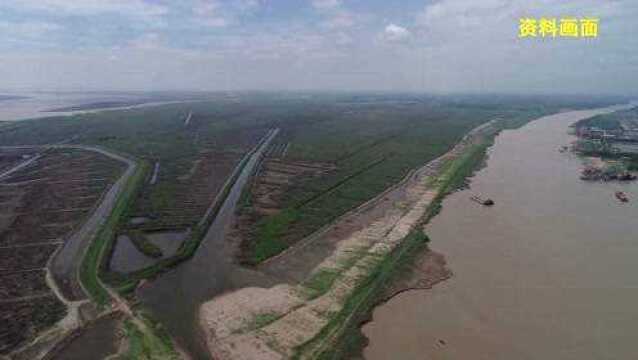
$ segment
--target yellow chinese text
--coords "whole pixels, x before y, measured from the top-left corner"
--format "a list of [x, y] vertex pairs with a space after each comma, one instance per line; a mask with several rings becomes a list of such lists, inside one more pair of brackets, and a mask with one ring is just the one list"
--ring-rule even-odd
[[520, 18], [519, 33], [519, 37], [536, 37], [537, 35], [537, 21], [536, 19], [528, 18], [522, 18], [521, 20]]
[[520, 18], [519, 23], [518, 38], [554, 38], [558, 37], [573, 38], [593, 38], [598, 37], [599, 31], [599, 18], [585, 17], [580, 18], [572, 17], [563, 17], [559, 19], [547, 17], [535, 18]]

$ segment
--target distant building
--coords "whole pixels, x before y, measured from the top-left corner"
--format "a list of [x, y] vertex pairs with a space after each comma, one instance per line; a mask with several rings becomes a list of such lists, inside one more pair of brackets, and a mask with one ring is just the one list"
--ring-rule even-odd
[[583, 137], [592, 139], [597, 140], [601, 140], [605, 137], [606, 133], [606, 131], [602, 129], [595, 127], [587, 127], [582, 130], [581, 135]]
[[624, 127], [619, 129], [609, 130], [602, 129], [595, 127], [584, 127], [578, 129], [577, 135], [580, 137], [593, 140], [609, 141], [610, 142], [617, 141], [621, 141], [638, 142], [638, 128], [628, 128]]
[[631, 129], [623, 131], [622, 138], [623, 140], [634, 141], [638, 141], [638, 129], [634, 129], [636, 128], [632, 129]]

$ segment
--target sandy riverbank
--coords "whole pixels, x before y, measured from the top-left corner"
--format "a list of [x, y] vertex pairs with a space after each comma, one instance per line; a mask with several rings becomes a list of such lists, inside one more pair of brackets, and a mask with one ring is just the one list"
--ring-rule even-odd
[[[634, 203], [622, 204], [613, 197], [614, 191], [621, 189], [631, 195], [637, 192], [635, 184], [583, 182], [578, 179], [583, 160], [574, 154], [559, 151], [560, 146], [574, 139], [564, 131], [575, 121], [607, 110], [602, 109], [565, 113], [544, 117], [518, 130], [505, 132], [497, 138], [489, 153], [488, 166], [472, 178], [471, 189], [446, 196], [442, 212], [428, 224], [427, 231], [432, 240], [431, 248], [445, 255], [455, 276], [430, 290], [404, 292], [376, 309], [370, 322], [363, 329], [370, 342], [364, 353], [367, 359], [387, 359], [398, 353], [405, 359], [628, 359], [636, 353], [632, 336], [636, 331], [635, 303], [638, 296], [635, 279], [636, 229]], [[487, 209], [471, 203], [468, 198], [474, 193], [487, 194], [496, 200], [496, 206]]]
[[[492, 129], [487, 125], [475, 130], [447, 153], [415, 172], [404, 185], [406, 198], [390, 207], [381, 217], [359, 230], [340, 240], [331, 254], [312, 271], [308, 279], [299, 284], [283, 284], [270, 288], [243, 288], [213, 299], [202, 306], [200, 312], [200, 322], [205, 332], [207, 343], [211, 353], [217, 359], [281, 359], [291, 357], [299, 346], [314, 338], [328, 322], [331, 316], [342, 309], [346, 300], [353, 291], [366, 277], [371, 269], [393, 250], [419, 223], [438, 193], [437, 178], [449, 162], [455, 159], [480, 138], [473, 136]], [[397, 286], [396, 291], [401, 291], [402, 287], [427, 287], [450, 276], [440, 255], [432, 253], [421, 258], [414, 277]]]

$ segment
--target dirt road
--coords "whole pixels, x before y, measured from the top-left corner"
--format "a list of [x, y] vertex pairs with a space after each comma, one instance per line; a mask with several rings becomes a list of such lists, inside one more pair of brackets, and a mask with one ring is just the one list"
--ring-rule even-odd
[[[136, 169], [137, 165], [133, 160], [101, 148], [81, 145], [58, 145], [18, 146], [0, 146], [0, 149], [22, 149], [35, 148], [50, 149], [54, 148], [69, 149], [76, 149], [98, 153], [113, 159], [127, 164], [127, 168], [122, 175], [103, 196], [100, 202], [86, 222], [65, 241], [63, 246], [57, 250], [49, 261], [48, 269], [52, 279], [51, 284], [55, 293], [64, 297], [60, 299], [65, 303], [86, 299], [87, 297], [79, 282], [78, 275], [78, 270], [86, 250], [100, 227], [111, 212], [122, 189]], [[38, 159], [37, 155], [30, 159], [17, 165], [3, 173], [0, 177], [4, 177], [29, 165]]]
[[79, 281], [78, 271], [81, 265], [86, 250], [96, 235], [100, 227], [105, 221], [114, 208], [117, 198], [125, 185], [136, 170], [137, 164], [132, 160], [100, 148], [85, 146], [60, 145], [54, 147], [79, 149], [96, 152], [127, 164], [127, 168], [122, 175], [103, 196], [99, 204], [85, 223], [65, 241], [64, 245], [55, 253], [49, 266], [52, 276], [64, 297], [68, 300], [84, 300], [87, 296]]
[[38, 154], [20, 163], [0, 174], [0, 179], [7, 177], [12, 174], [29, 165], [37, 160], [42, 156]]

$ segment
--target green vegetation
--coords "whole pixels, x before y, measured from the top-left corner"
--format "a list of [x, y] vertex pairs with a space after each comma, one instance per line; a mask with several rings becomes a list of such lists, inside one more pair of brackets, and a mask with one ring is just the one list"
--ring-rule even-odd
[[243, 328], [236, 331], [236, 333], [244, 333], [252, 331], [258, 329], [260, 329], [272, 323], [282, 317], [284, 315], [276, 313], [272, 312], [273, 313], [268, 313], [258, 314], [254, 316], [254, 318], [249, 321]]
[[[239, 95], [241, 102], [222, 96], [211, 96], [212, 100], [200, 103], [178, 104], [123, 111], [115, 111], [17, 122], [0, 127], [0, 145], [50, 144], [62, 142], [102, 146], [140, 159], [140, 166], [125, 186], [112, 211], [88, 248], [80, 268], [80, 281], [95, 302], [103, 306], [109, 302], [109, 294], [100, 284], [99, 278], [116, 285], [123, 294], [132, 291], [140, 279], [152, 277], [190, 258], [195, 252], [246, 162], [246, 157], [224, 188], [212, 210], [203, 220], [200, 215], [193, 216], [183, 228], [191, 228], [191, 232], [174, 257], [160, 260], [154, 265], [131, 274], [107, 273], [108, 259], [103, 255], [112, 252], [115, 237], [134, 214], [161, 214], [176, 203], [177, 194], [186, 187], [180, 178], [188, 177], [195, 163], [205, 154], [244, 154], [270, 128], [277, 127], [282, 130], [278, 141], [289, 144], [286, 159], [334, 164], [337, 169], [319, 177], [309, 178], [287, 190], [279, 213], [260, 219], [247, 257], [257, 264], [280, 253], [296, 242], [378, 194], [401, 179], [412, 169], [446, 152], [471, 128], [498, 117], [511, 128], [528, 120], [567, 107], [563, 100], [505, 98], [496, 96], [445, 98], [411, 94], [281, 94], [248, 93]], [[357, 329], [358, 323], [374, 305], [385, 286], [401, 273], [427, 244], [427, 236], [416, 229], [389, 255], [371, 262], [369, 275], [348, 300], [343, 310], [332, 315], [330, 322], [318, 337], [298, 349], [300, 353], [314, 352], [331, 358], [359, 340]], [[155, 325], [143, 326], [135, 318], [126, 326], [131, 342], [128, 358], [171, 358], [174, 351], [161, 328]], [[475, 146], [450, 167], [439, 181], [441, 193], [428, 211], [428, 218], [439, 212], [444, 194], [460, 186], [482, 157], [487, 146]], [[339, 271], [324, 270], [314, 275], [306, 284], [312, 298], [324, 294], [334, 283]], [[143, 237], [132, 235], [137, 247], [152, 256], [162, 256]], [[145, 182], [151, 165], [161, 162], [159, 181], [152, 186]], [[263, 327], [275, 319], [277, 314], [260, 314], [250, 326]], [[191, 111], [195, 114], [189, 126], [184, 126], [183, 119]], [[599, 104], [570, 102], [570, 107], [599, 106]], [[253, 203], [247, 191], [241, 202], [247, 206]], [[323, 343], [327, 340], [336, 345], [326, 352]]]
[[511, 128], [537, 117], [558, 111], [560, 105], [541, 101], [533, 105], [525, 102], [489, 101], [475, 103], [469, 100], [446, 103], [430, 99], [414, 105], [373, 105], [348, 102], [348, 112], [337, 112], [329, 105], [322, 110], [321, 118], [305, 124], [300, 120], [299, 127], [303, 125], [303, 131], [296, 132], [290, 137], [291, 142], [287, 158], [330, 163], [337, 165], [336, 170], [319, 177], [306, 180], [286, 192], [280, 212], [260, 219], [256, 232], [246, 247], [248, 263], [257, 264], [278, 254], [301, 239], [311, 234], [350, 210], [367, 201], [399, 181], [411, 170], [445, 153], [471, 129], [492, 119], [500, 118], [504, 128]]
[[[182, 262], [192, 257], [206, 234], [208, 229], [220, 210], [224, 202], [248, 161], [253, 152], [249, 152], [240, 162], [232, 176], [228, 180], [208, 215], [200, 223], [195, 226], [174, 255], [168, 258], [162, 259], [150, 266], [132, 273], [124, 274], [106, 271], [107, 267], [106, 258], [102, 265], [102, 272], [101, 277], [107, 282], [115, 286], [121, 294], [125, 294], [135, 289], [137, 284], [140, 280], [150, 278], [168, 270], [178, 265]], [[111, 232], [111, 237], [115, 234]]]
[[[136, 360], [140, 359], [153, 360], [170, 360], [179, 359], [173, 348], [170, 339], [166, 336], [159, 336], [154, 333], [144, 332], [135, 325], [131, 319], [124, 322], [124, 333], [128, 340], [128, 348], [126, 353], [118, 358], [122, 360]], [[164, 333], [162, 329], [153, 329], [160, 333]], [[145, 326], [154, 326], [145, 321]]]
[[308, 297], [310, 299], [316, 298], [326, 293], [332, 286], [337, 278], [338, 278], [342, 271], [339, 269], [321, 269], [310, 277], [304, 284], [304, 287], [309, 290]]
[[143, 232], [139, 231], [130, 231], [127, 235], [130, 240], [136, 248], [139, 251], [145, 255], [154, 258], [162, 258], [163, 254], [161, 249], [150, 241], [146, 237]]
[[281, 315], [276, 313], [267, 313], [263, 314], [260, 314], [256, 315], [251, 326], [251, 327], [256, 329], [261, 328], [275, 321], [279, 318], [281, 317]]
[[[73, 144], [85, 144], [104, 147], [152, 163], [161, 163], [156, 184], [145, 184], [130, 206], [129, 216], [143, 216], [149, 219], [143, 226], [156, 230], [184, 230], [197, 224], [203, 215], [198, 201], [196, 211], [180, 211], [185, 203], [178, 200], [193, 201], [210, 198], [210, 194], [201, 194], [202, 189], [191, 185], [201, 185], [201, 177], [210, 167], [202, 166], [202, 172], [196, 174], [191, 180], [188, 176], [198, 160], [216, 158], [218, 154], [224, 154], [226, 162], [234, 162], [253, 146], [271, 125], [267, 122], [259, 122], [255, 119], [259, 114], [259, 105], [238, 105], [222, 98], [205, 102], [174, 104], [128, 110], [81, 114], [68, 117], [54, 117], [43, 119], [21, 121], [14, 127], [0, 129], [0, 145], [46, 144], [57, 143], [64, 141]], [[189, 125], [184, 126], [184, 119], [191, 110], [194, 114]]]
[[[372, 263], [366, 278], [353, 292], [346, 301], [340, 312], [331, 315], [327, 325], [323, 328], [317, 336], [297, 349], [295, 358], [309, 357], [319, 359], [335, 359], [346, 358], [360, 351], [366, 340], [360, 331], [359, 324], [369, 318], [371, 312], [383, 295], [386, 288], [394, 281], [410, 271], [415, 260], [427, 247], [429, 240], [418, 225], [390, 254]], [[464, 185], [466, 180], [483, 163], [486, 151], [492, 143], [492, 136], [480, 143], [469, 147], [455, 160], [447, 164], [445, 168], [434, 184], [439, 192], [428, 208], [422, 222], [427, 222], [440, 211], [442, 201], [446, 195]], [[315, 281], [320, 284], [319, 288], [329, 287], [332, 282], [329, 275], [321, 275]]]
[[633, 108], [600, 115], [586, 119], [581, 120], [574, 124], [574, 127], [594, 127], [606, 130], [620, 130], [623, 123], [634, 127], [638, 127], [638, 106]]
[[[161, 165], [158, 182], [152, 186], [146, 184], [130, 206], [129, 217], [138, 214], [165, 214], [167, 209], [173, 209], [177, 195], [187, 190], [180, 179], [189, 173], [204, 151], [244, 153], [269, 128], [277, 127], [282, 130], [277, 141], [289, 144], [286, 159], [335, 164], [338, 169], [323, 176], [306, 180], [287, 191], [281, 205], [282, 211], [262, 219], [243, 257], [255, 265], [275, 255], [396, 183], [412, 169], [444, 153], [470, 129], [491, 119], [500, 118], [513, 127], [529, 119], [570, 107], [598, 106], [602, 103], [552, 97], [523, 98], [499, 96], [440, 97], [415, 94], [242, 93], [237, 95], [242, 101], [212, 94], [209, 101], [144, 108], [24, 121], [14, 126], [0, 129], [0, 145], [44, 144], [64, 141], [102, 146], [131, 155], [153, 164], [159, 161]], [[199, 221], [198, 214], [177, 225], [182, 229], [191, 228]], [[197, 247], [198, 242], [194, 240], [186, 243], [183, 255]], [[185, 126], [183, 120], [191, 110], [194, 114], [189, 126]], [[152, 219], [153, 224], [160, 228], [165, 224], [164, 219]], [[251, 200], [242, 195], [242, 204], [250, 207]]]
[[308, 356], [312, 358], [325, 359], [343, 358], [345, 353], [360, 345], [364, 339], [358, 328], [359, 321], [354, 321], [359, 317], [370, 312], [373, 308], [379, 295], [390, 282], [409, 268], [418, 255], [426, 248], [429, 238], [420, 230], [413, 230], [392, 253], [370, 265], [369, 273], [365, 279], [353, 292], [348, 298], [340, 311], [332, 315], [327, 323], [316, 337], [296, 349], [296, 355], [292, 358], [297, 359]]
[[259, 240], [255, 245], [253, 252], [255, 263], [259, 263], [273, 256], [278, 254], [287, 248], [289, 246], [281, 240], [291, 223], [298, 219], [299, 213], [294, 209], [286, 209], [275, 216], [260, 222], [257, 226], [257, 236]]
[[140, 163], [134, 173], [124, 185], [112, 211], [105, 222], [98, 231], [97, 235], [88, 248], [81, 265], [79, 277], [82, 284], [94, 302], [101, 306], [108, 304], [110, 297], [106, 290], [101, 286], [98, 278], [101, 265], [103, 262], [103, 255], [112, 245], [112, 241], [119, 223], [126, 212], [143, 182], [149, 168], [147, 163]]
[[439, 189], [439, 193], [433, 203], [440, 203], [445, 196], [450, 193], [465, 186], [467, 179], [479, 168], [483, 165], [486, 152], [493, 143], [492, 139], [481, 143], [470, 146], [459, 158], [454, 161], [450, 165], [437, 180], [437, 185]]
[[607, 156], [613, 154], [613, 148], [611, 144], [607, 142], [597, 141], [586, 139], [579, 139], [576, 144], [576, 148], [580, 152], [585, 155], [591, 155], [595, 156], [600, 155]]
[[145, 344], [143, 340], [143, 336], [141, 332], [137, 328], [129, 319], [124, 322], [124, 333], [128, 340], [128, 349], [126, 353], [120, 358], [123, 360], [128, 360], [141, 359], [147, 356], [148, 352], [145, 348]]

